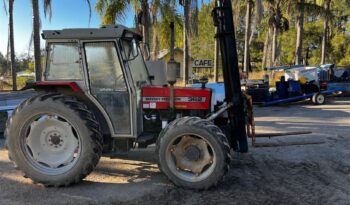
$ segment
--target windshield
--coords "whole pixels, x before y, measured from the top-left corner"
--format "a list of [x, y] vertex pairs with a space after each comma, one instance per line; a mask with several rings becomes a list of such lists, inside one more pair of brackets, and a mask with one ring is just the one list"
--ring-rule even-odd
[[129, 55], [130, 51], [130, 41], [123, 40], [122, 42], [124, 51], [126, 57], [131, 56], [128, 58], [132, 59], [128, 61], [129, 67], [133, 80], [134, 85], [135, 87], [139, 87], [142, 85], [149, 85], [150, 83], [147, 67], [146, 66], [140, 48], [138, 48], [138, 54], [135, 58], [132, 53]]

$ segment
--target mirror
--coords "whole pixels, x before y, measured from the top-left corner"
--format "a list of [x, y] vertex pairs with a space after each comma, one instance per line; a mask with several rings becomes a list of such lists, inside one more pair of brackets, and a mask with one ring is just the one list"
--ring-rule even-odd
[[137, 43], [135, 39], [134, 38], [131, 42], [132, 46], [130, 47], [132, 47], [132, 51], [133, 57], [137, 57], [138, 55], [138, 47]]
[[127, 61], [131, 61], [135, 59], [139, 54], [138, 45], [136, 40], [134, 39], [133, 38], [130, 42], [129, 50], [128, 54], [128, 58]]

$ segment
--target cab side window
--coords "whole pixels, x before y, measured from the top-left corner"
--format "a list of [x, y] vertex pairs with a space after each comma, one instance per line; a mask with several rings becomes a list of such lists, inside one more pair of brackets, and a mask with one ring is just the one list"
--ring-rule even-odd
[[46, 70], [45, 75], [46, 80], [83, 80], [83, 72], [79, 50], [78, 43], [50, 43], [48, 47], [47, 66]]
[[114, 42], [92, 42], [90, 43], [85, 43], [85, 50], [90, 79], [91, 86], [92, 92], [111, 91], [126, 91], [126, 85], [116, 49]]

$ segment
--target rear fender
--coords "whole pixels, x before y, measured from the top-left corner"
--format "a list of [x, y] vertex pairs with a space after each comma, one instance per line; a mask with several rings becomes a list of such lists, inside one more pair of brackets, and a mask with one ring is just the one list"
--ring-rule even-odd
[[57, 91], [63, 89], [69, 90], [76, 93], [83, 92], [83, 91], [76, 82], [49, 82], [45, 81], [47, 82], [36, 82], [31, 84], [27, 84], [25, 88], [25, 89], [29, 89], [32, 88], [36, 90], [53, 91]]
[[80, 86], [75, 82], [34, 82], [36, 83], [27, 84], [24, 89], [33, 89], [39, 92], [56, 92], [61, 93], [65, 95], [74, 97], [85, 104], [89, 109], [92, 113], [93, 112], [96, 118], [100, 125], [102, 133], [106, 136], [111, 137], [113, 132], [113, 129], [109, 127], [107, 121], [101, 111], [95, 103], [93, 103]]

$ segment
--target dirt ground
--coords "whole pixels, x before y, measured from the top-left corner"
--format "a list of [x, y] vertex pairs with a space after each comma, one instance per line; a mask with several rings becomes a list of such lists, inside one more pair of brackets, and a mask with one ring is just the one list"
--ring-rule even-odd
[[[293, 105], [264, 108], [256, 108], [258, 132], [301, 131], [313, 131], [311, 135], [283, 137], [272, 139], [258, 139], [258, 143], [277, 143], [281, 145], [292, 144], [315, 143], [311, 145], [302, 145], [256, 148], [251, 147], [249, 153], [242, 155], [234, 154], [234, 160], [231, 165], [231, 169], [221, 184], [217, 187], [207, 191], [190, 191], [174, 187], [158, 170], [153, 155], [153, 149], [132, 152], [128, 160], [103, 158], [95, 171], [80, 184], [67, 188], [44, 188], [43, 186], [34, 184], [28, 179], [21, 177], [20, 173], [13, 168], [7, 157], [7, 152], [1, 147], [0, 154], [0, 204], [36, 204], [40, 205], [55, 204], [201, 204], [342, 204], [350, 204], [350, 98], [334, 99], [323, 106], [315, 106], [303, 103]], [[0, 141], [0, 148], [4, 142]]]

